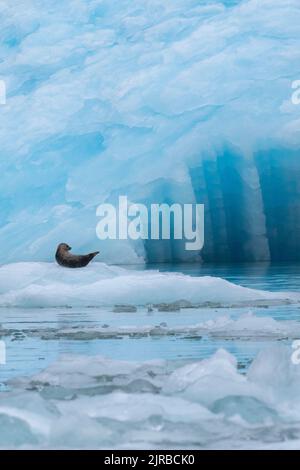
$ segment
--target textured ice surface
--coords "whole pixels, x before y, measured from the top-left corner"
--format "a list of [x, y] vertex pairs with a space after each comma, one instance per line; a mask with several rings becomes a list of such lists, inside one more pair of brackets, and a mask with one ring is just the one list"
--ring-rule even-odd
[[[119, 194], [126, 194], [133, 202], [198, 202], [206, 205], [206, 241], [202, 258], [213, 260], [300, 259], [299, 108], [291, 103], [292, 81], [299, 79], [300, 41], [300, 6], [298, 0], [199, 1], [195, 0], [122, 0], [115, 2], [108, 0], [17, 0], [13, 2], [2, 2], [0, 8], [0, 76], [7, 84], [7, 106], [0, 106], [0, 168], [1, 174], [0, 213], [0, 262], [39, 260], [49, 261], [58, 242], [65, 241], [80, 250], [97, 249], [95, 208], [102, 201], [114, 202]], [[184, 250], [180, 242], [131, 243], [124, 242], [103, 243], [103, 261], [124, 262], [182, 260], [195, 255]]]
[[270, 292], [243, 287], [229, 282], [223, 279], [208, 276], [194, 277], [179, 273], [162, 273], [158, 271], [139, 271], [113, 266], [109, 266], [103, 263], [94, 263], [85, 268], [75, 270], [62, 268], [54, 263], [42, 263], [24, 262], [0, 266], [0, 307], [47, 307], [80, 306], [84, 307], [126, 305], [145, 306], [149, 304], [167, 311], [181, 306], [186, 307], [209, 304], [213, 306], [242, 304], [247, 305], [300, 302], [300, 294], [296, 292]]
[[235, 357], [221, 349], [208, 359], [183, 365], [165, 361], [136, 362], [114, 361], [100, 357], [64, 356], [40, 373], [30, 378], [13, 380], [14, 391], [1, 394], [0, 417], [0, 447], [99, 448], [251, 448], [284, 446], [298, 448], [300, 432], [300, 403], [299, 399], [300, 367], [291, 363], [291, 349], [283, 346], [274, 346], [259, 354], [246, 375], [239, 374]]

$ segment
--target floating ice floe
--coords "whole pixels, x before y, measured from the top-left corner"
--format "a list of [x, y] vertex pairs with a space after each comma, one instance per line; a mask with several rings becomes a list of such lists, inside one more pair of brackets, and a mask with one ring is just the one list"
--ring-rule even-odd
[[229, 282], [223, 279], [209, 276], [194, 277], [179, 273], [162, 273], [158, 271], [139, 271], [113, 266], [109, 266], [103, 263], [96, 263], [83, 269], [71, 270], [62, 268], [52, 263], [17, 263], [0, 266], [0, 307], [50, 307], [77, 306], [81, 307], [125, 305], [138, 306], [172, 304], [179, 301], [179, 306], [217, 306], [260, 305], [282, 304], [300, 302], [300, 294], [295, 292], [270, 292], [243, 287]]
[[213, 448], [238, 448], [275, 447], [286, 441], [291, 448], [298, 446], [300, 431], [300, 367], [292, 363], [290, 348], [277, 345], [263, 351], [255, 358], [246, 376], [238, 372], [236, 359], [225, 350], [219, 350], [211, 357], [201, 361], [183, 364], [165, 361], [133, 362], [115, 361], [102, 357], [64, 356], [40, 373], [30, 378], [15, 379], [9, 384], [14, 386], [14, 392], [5, 392], [1, 395], [0, 422], [8, 426], [0, 426], [0, 446], [34, 448], [160, 448], [164, 447]]

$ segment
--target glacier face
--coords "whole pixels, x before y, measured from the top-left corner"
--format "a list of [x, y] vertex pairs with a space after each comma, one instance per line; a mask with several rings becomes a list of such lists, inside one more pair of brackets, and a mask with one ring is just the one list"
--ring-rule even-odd
[[[0, 262], [51, 260], [57, 242], [66, 241], [79, 250], [91, 250], [103, 246], [102, 260], [107, 262], [182, 261], [204, 260], [213, 261], [300, 260], [300, 107], [292, 104], [292, 82], [300, 78], [300, 6], [298, 0], [249, 0], [240, 1], [194, 0], [122, 0], [115, 2], [107, 0], [17, 0], [12, 4], [0, 3], [0, 79], [5, 80], [7, 91], [7, 104], [0, 107], [1, 175], [0, 202]], [[113, 202], [124, 193], [134, 202], [205, 203], [205, 246], [200, 255], [185, 251], [180, 241], [146, 242], [113, 241], [101, 242], [96, 238], [96, 207], [103, 202]]]

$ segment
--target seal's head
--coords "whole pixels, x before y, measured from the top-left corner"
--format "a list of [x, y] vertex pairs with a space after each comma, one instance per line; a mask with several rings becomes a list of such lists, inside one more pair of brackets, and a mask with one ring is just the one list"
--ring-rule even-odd
[[68, 244], [64, 243], [60, 243], [58, 246], [57, 251], [63, 252], [70, 251], [72, 249]]

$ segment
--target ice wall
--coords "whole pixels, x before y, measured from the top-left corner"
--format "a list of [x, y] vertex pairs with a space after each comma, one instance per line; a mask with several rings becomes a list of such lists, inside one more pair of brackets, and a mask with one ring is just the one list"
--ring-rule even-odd
[[[300, 0], [250, 0], [246, 1], [182, 0], [42, 0], [17, 0], [0, 3], [0, 79], [5, 80], [7, 88], [7, 104], [0, 106], [0, 262], [24, 260], [51, 260], [55, 244], [64, 240], [78, 250], [102, 249], [102, 260], [110, 262], [181, 261], [296, 260], [300, 260], [300, 107], [292, 104], [292, 82], [300, 78]], [[185, 251], [181, 242], [100, 242], [96, 237], [96, 206], [102, 202], [115, 201], [119, 194], [126, 194], [133, 202], [198, 202], [206, 205], [205, 246], [201, 254]]]

